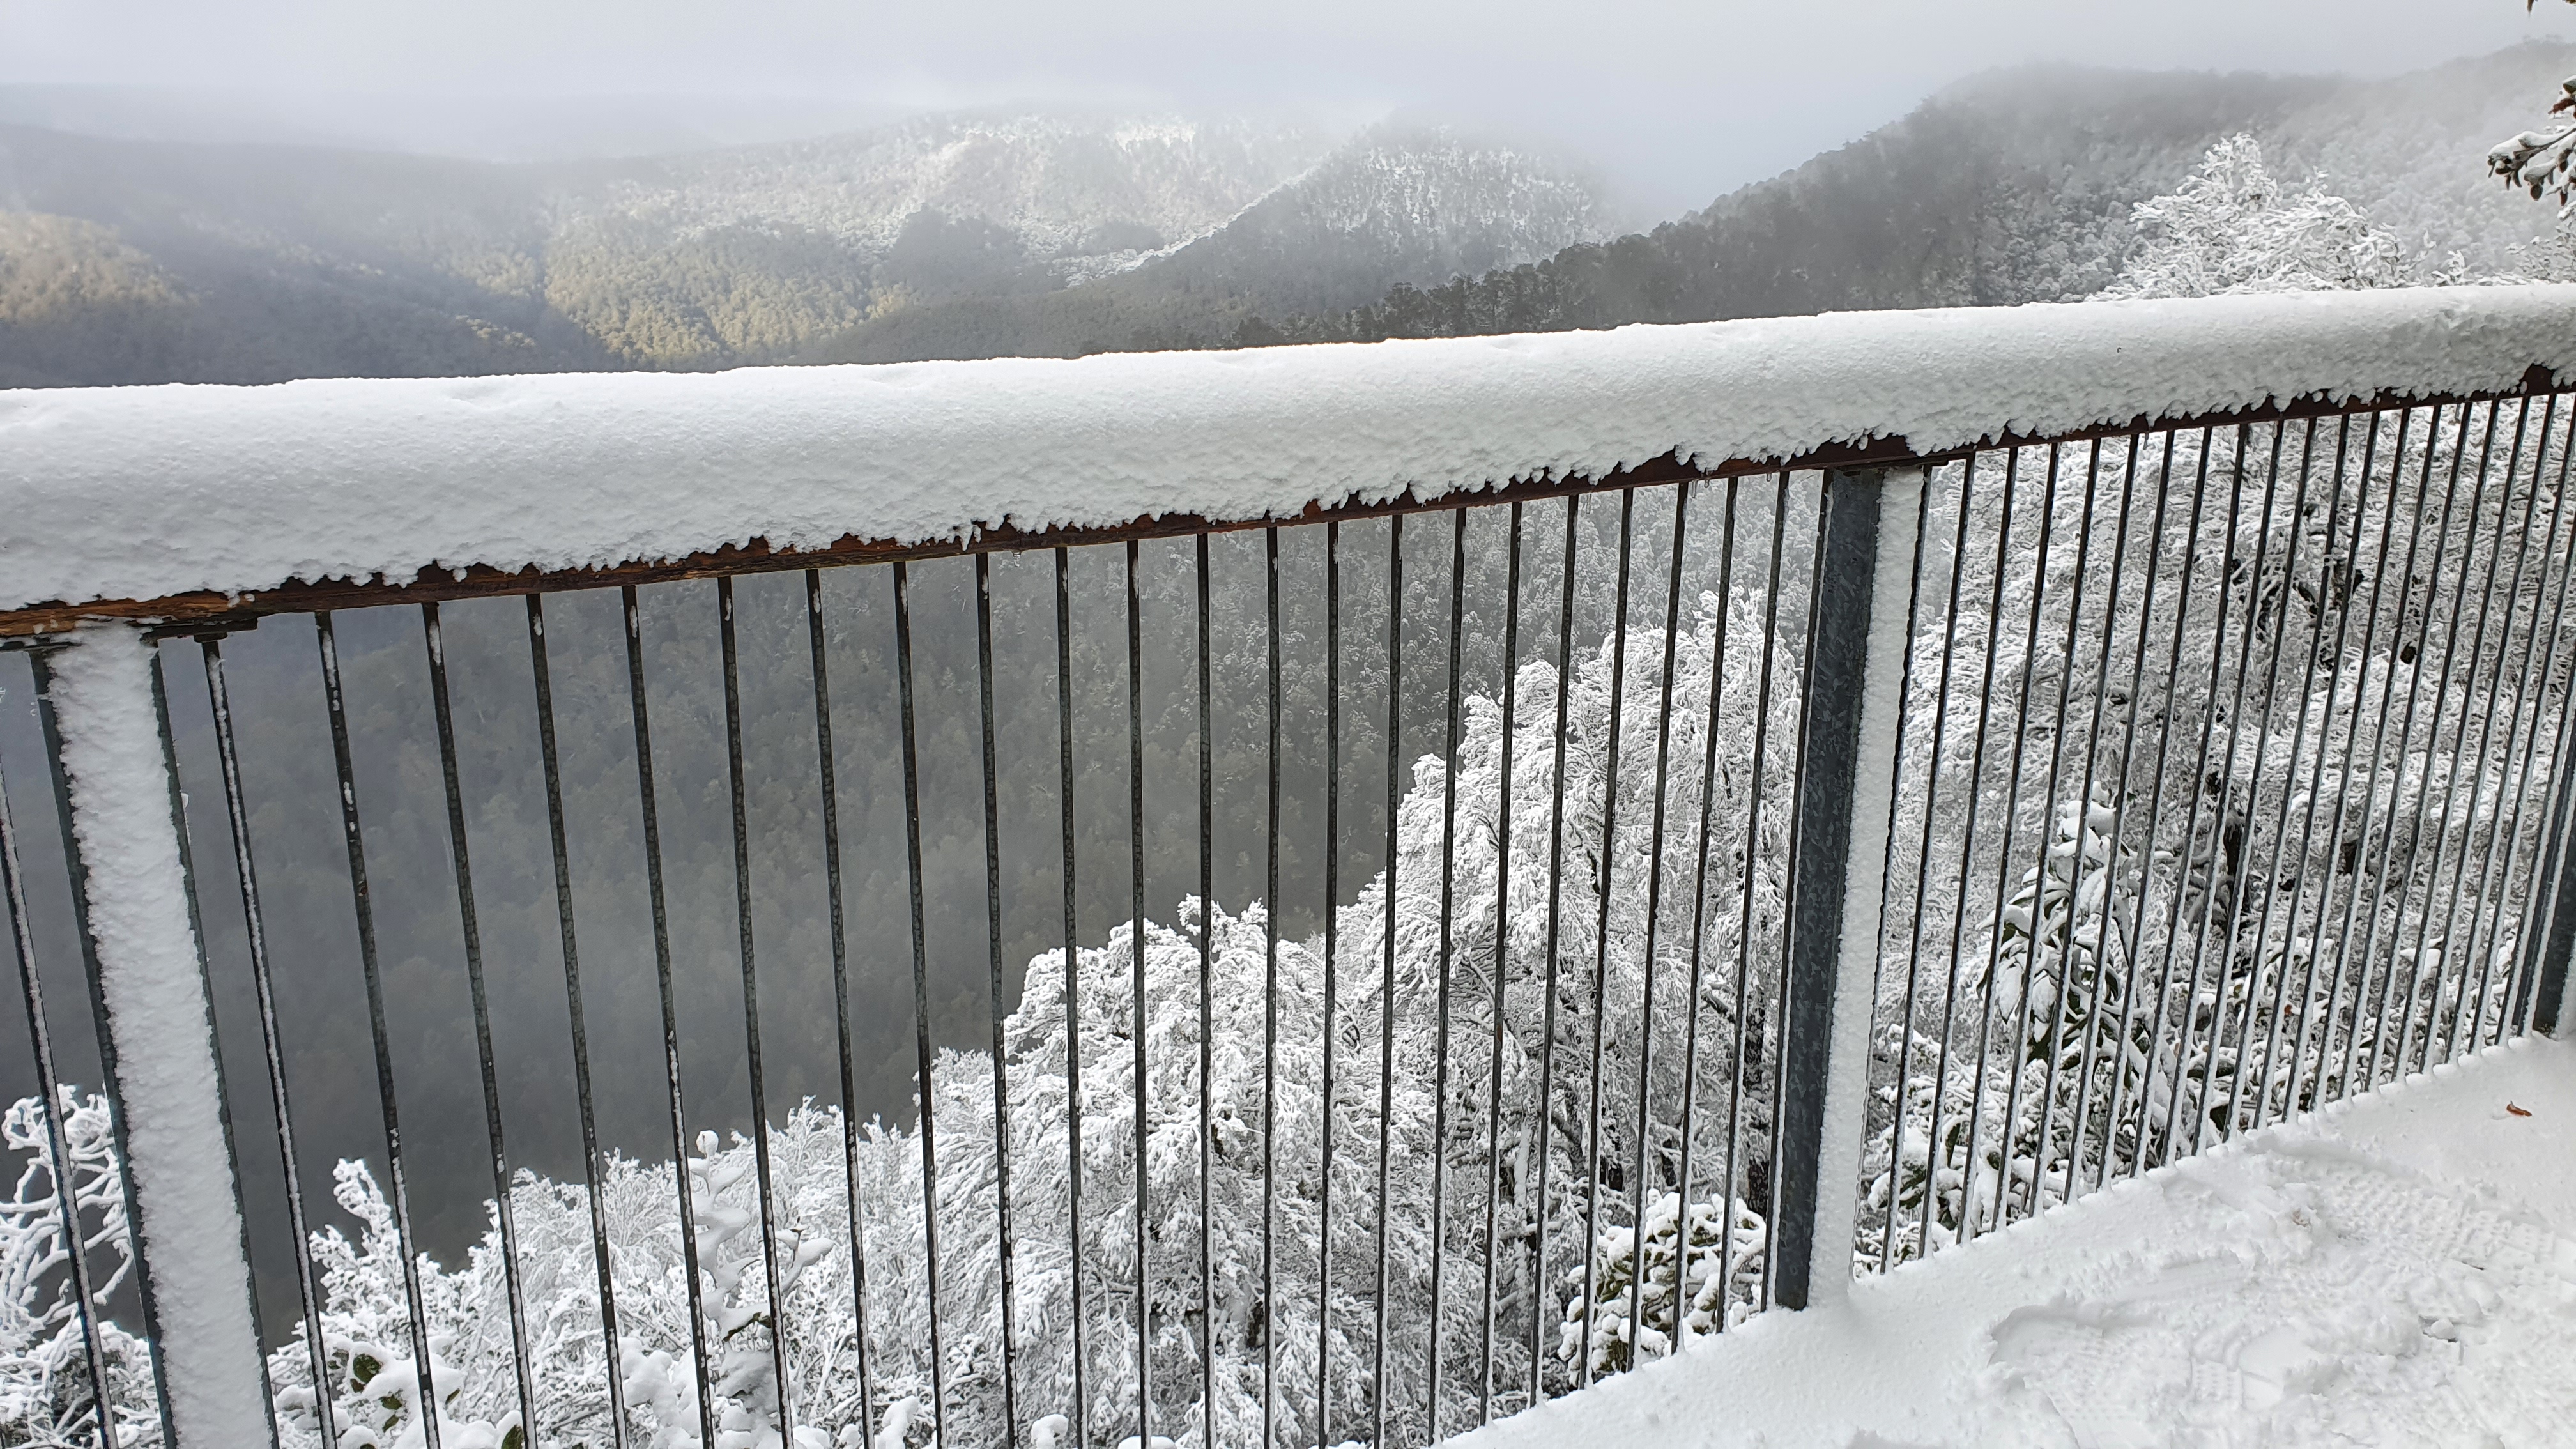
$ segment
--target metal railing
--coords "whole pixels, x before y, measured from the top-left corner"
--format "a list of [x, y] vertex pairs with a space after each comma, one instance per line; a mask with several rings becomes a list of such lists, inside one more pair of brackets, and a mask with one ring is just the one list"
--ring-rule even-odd
[[[786, 555], [700, 560], [646, 578], [493, 576], [220, 606], [151, 629], [150, 688], [177, 814], [274, 1443], [575, 1444], [1426, 1443], [2292, 1114], [2556, 1021], [2573, 929], [2568, 621], [2576, 396], [2539, 377], [2507, 396], [2272, 409], [1910, 458], [1897, 448], [1324, 512], [1294, 523], [1006, 538], [796, 571]], [[177, 1325], [207, 1311], [131, 1245], [136, 1203], [119, 1036], [82, 883], [113, 847], [82, 831], [94, 792], [43, 641], [0, 660], [7, 876], [26, 1020], [9, 1142], [28, 1168], [5, 1224], [33, 1267], [11, 1442], [95, 1442], [104, 1398], [125, 1444], [191, 1440]]]

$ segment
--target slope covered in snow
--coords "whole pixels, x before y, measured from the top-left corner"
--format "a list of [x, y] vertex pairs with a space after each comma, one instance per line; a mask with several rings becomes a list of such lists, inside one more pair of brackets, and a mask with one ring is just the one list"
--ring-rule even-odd
[[1737, 1332], [1453, 1441], [1463, 1449], [1679, 1449], [1741, 1445], [1780, 1449], [2159, 1449], [2163, 1446], [2540, 1446], [2564, 1443], [2576, 1408], [2576, 1044], [2525, 1038], [2121, 1184], [2106, 1193], [1856, 1286], [1845, 1303], [1759, 1317]]
[[894, 245], [910, 217], [924, 210], [999, 228], [1035, 259], [1097, 271], [1203, 236], [1330, 153], [1338, 137], [1308, 128], [1173, 117], [993, 112], [932, 115], [860, 132], [809, 140], [556, 169], [554, 204], [568, 229], [589, 221], [640, 221], [688, 232], [742, 225], [803, 228], [878, 254]]

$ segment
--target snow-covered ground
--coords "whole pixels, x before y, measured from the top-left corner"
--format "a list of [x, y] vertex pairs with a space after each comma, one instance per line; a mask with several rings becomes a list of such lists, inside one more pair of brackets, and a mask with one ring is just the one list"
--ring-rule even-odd
[[2166, 1169], [1854, 1288], [1847, 1304], [1769, 1316], [1686, 1353], [1452, 1442], [1476, 1449], [1731, 1445], [1821, 1449], [2377, 1445], [2537, 1446], [2576, 1443], [2576, 1044], [2533, 1039], [2514, 1042]]

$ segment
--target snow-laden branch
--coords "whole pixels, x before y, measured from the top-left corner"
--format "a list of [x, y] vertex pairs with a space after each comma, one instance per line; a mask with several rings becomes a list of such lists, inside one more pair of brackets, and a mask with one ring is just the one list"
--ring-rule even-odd
[[[2488, 169], [2509, 186], [2527, 190], [2534, 201], [2554, 194], [2563, 210], [2576, 203], [2576, 162], [2576, 122], [2523, 132], [2495, 146], [2488, 154]], [[2553, 115], [2576, 111], [2576, 76], [2562, 82], [2562, 96], [2550, 107]]]

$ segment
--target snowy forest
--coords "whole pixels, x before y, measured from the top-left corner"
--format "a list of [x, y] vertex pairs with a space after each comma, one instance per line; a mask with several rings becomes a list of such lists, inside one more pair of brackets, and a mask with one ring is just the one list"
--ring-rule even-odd
[[[504, 1087], [555, 1108], [520, 1120], [506, 1210], [479, 1167], [482, 1089], [455, 1004], [444, 820], [420, 807], [376, 821], [390, 999], [406, 1040], [414, 1202], [392, 1197], [356, 987], [309, 643], [285, 622], [229, 642], [240, 712], [279, 742], [252, 772], [261, 885], [289, 986], [300, 1162], [278, 1161], [257, 1023], [236, 984], [217, 1004], [255, 1234], [280, 1444], [484, 1449], [1273, 1443], [1420, 1444], [1734, 1327], [1766, 1304], [1789, 876], [1821, 478], [1800, 472], [1275, 534], [1141, 549], [995, 561], [991, 684], [979, 674], [969, 566], [928, 567], [899, 686], [884, 568], [828, 579], [854, 978], [842, 988], [818, 864], [804, 593], [744, 590], [752, 713], [792, 721], [749, 742], [763, 810], [762, 991], [780, 985], [764, 1123], [745, 1111], [720, 712], [704, 592], [656, 592], [647, 627], [667, 781], [688, 1121], [667, 1118], [651, 938], [636, 901], [625, 655], [603, 598], [552, 615], [569, 813], [595, 831], [574, 883], [631, 882], [581, 921], [602, 1118], [595, 1152], [572, 1129], [546, 828], [525, 742], [475, 756], [486, 953], [522, 963], [504, 1024]], [[1874, 1271], [2508, 1033], [2524, 901], [2568, 720], [2566, 479], [2576, 417], [2558, 400], [2377, 411], [1989, 451], [1926, 475], [1887, 856], [1874, 1024], [1855, 1272]], [[0, 1211], [0, 1444], [82, 1443], [96, 1397], [69, 1255], [92, 1262], [102, 1302], [130, 1302], [131, 1255], [105, 1098], [64, 1084], [19, 1100], [0, 1124], [19, 1173]], [[2103, 298], [2412, 284], [2422, 257], [2321, 180], [2284, 184], [2241, 134], [2128, 216], [2137, 240]], [[432, 799], [414, 624], [346, 621], [369, 789]], [[213, 968], [231, 970], [240, 927], [199, 682], [170, 672]], [[457, 608], [449, 620], [475, 733], [525, 732], [526, 624]], [[126, 1316], [94, 1326], [124, 1444], [159, 1442], [148, 1348]], [[922, 970], [915, 976], [896, 709], [923, 694]], [[976, 707], [997, 713], [1005, 779], [987, 836]], [[35, 858], [49, 809], [15, 771], [9, 801]], [[306, 1183], [307, 1241], [279, 1243], [287, 1181]]]

